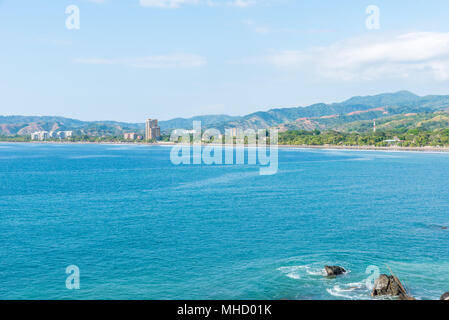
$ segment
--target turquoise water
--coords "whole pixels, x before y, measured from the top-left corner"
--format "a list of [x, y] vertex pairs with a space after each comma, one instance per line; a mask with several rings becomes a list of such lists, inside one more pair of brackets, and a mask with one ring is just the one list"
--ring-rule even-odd
[[[173, 166], [169, 159], [170, 148], [126, 145], [76, 145], [0, 144], [0, 299], [370, 299], [367, 267], [378, 266], [381, 272], [389, 272], [387, 266], [406, 283], [412, 294], [421, 299], [436, 299], [449, 288], [449, 230], [441, 228], [449, 225], [449, 154], [373, 152], [283, 149], [279, 153], [279, 174], [261, 177], [257, 166]], [[65, 268], [74, 264], [80, 268], [80, 290], [67, 290]], [[350, 271], [338, 279], [327, 279], [321, 275], [324, 264], [339, 264]]]

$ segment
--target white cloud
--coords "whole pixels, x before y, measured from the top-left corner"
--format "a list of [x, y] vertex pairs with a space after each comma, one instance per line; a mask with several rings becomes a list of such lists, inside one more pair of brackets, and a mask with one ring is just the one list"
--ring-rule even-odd
[[169, 8], [171, 9], [178, 8], [182, 5], [189, 4], [197, 4], [200, 2], [197, 0], [140, 0], [140, 4], [142, 7], [161, 8]]
[[263, 35], [271, 34], [276, 33], [284, 33], [301, 35], [304, 34], [310, 35], [311, 34], [319, 34], [332, 32], [331, 30], [323, 29], [298, 29], [286, 27], [278, 27], [266, 25], [261, 25], [250, 19], [245, 19], [241, 21], [245, 25], [252, 31], [258, 34]]
[[139, 58], [125, 59], [85, 58], [74, 59], [75, 63], [99, 65], [122, 65], [140, 68], [187, 68], [204, 66], [207, 62], [205, 58], [194, 54], [173, 54], [169, 55], [149, 56]]
[[249, 7], [255, 5], [256, 3], [256, 1], [254, 0], [235, 0], [233, 1], [229, 1], [226, 3], [230, 6], [238, 7], [243, 8]]
[[256, 0], [139, 0], [142, 7], [154, 8], [158, 8], [173, 9], [179, 8], [184, 5], [203, 5], [211, 7], [224, 6], [229, 6], [233, 7], [244, 8], [252, 6], [256, 4]]
[[266, 57], [263, 60], [279, 67], [286, 68], [299, 68], [322, 76], [344, 80], [369, 80], [387, 78], [408, 78], [429, 75], [438, 80], [449, 80], [449, 33], [425, 32], [417, 32], [383, 38], [360, 38], [348, 40], [325, 47], [312, 48], [307, 50], [297, 51], [293, 50], [277, 52]]

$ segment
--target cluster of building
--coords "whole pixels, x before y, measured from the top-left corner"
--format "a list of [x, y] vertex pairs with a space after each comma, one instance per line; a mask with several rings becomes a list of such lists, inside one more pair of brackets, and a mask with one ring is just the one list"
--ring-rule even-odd
[[[133, 132], [124, 133], [124, 140], [141, 140], [145, 139], [147, 141], [151, 141], [158, 140], [161, 135], [161, 131], [157, 119], [147, 119], [145, 125], [145, 137], [140, 134]], [[50, 139], [64, 139], [69, 138], [73, 136], [73, 131], [39, 131], [31, 133], [31, 140], [44, 141]]]
[[[160, 128], [158, 125], [158, 120], [156, 119], [147, 119], [145, 125], [145, 140], [148, 141], [158, 140], [160, 138], [161, 134]], [[124, 135], [124, 139], [127, 140], [141, 140], [144, 138], [143, 137], [134, 132], [130, 132], [132, 133], [125, 133]]]
[[38, 132], [33, 132], [31, 135], [31, 140], [35, 140], [42, 141], [49, 139], [64, 139], [72, 137], [73, 133], [73, 131], [36, 131]]
[[143, 140], [143, 136], [142, 135], [138, 135], [138, 134], [133, 132], [131, 133], [124, 133], [124, 139], [127, 140]]

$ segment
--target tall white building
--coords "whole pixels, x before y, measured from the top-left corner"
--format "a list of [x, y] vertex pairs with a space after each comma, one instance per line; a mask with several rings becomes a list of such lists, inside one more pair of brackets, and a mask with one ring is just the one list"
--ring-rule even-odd
[[61, 131], [57, 132], [57, 134], [60, 139], [63, 139], [68, 138], [73, 136], [73, 131]]
[[36, 140], [43, 141], [49, 138], [50, 136], [49, 132], [47, 131], [39, 131], [31, 134], [31, 138], [32, 140]]
[[51, 132], [45, 131], [39, 131], [31, 134], [31, 140], [44, 141], [48, 139], [53, 138], [65, 139], [71, 137], [72, 137], [73, 133], [72, 131], [49, 131]]
[[160, 128], [158, 125], [158, 120], [154, 119], [148, 119], [146, 120], [145, 133], [145, 137], [147, 141], [155, 140], [159, 138], [160, 136]]

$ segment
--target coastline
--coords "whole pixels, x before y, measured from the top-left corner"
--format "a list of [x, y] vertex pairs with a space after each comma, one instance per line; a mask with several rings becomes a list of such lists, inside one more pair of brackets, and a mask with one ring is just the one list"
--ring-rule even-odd
[[368, 151], [379, 151], [402, 152], [431, 152], [436, 153], [445, 152], [443, 153], [449, 152], [449, 147], [433, 147], [429, 146], [423, 147], [387, 147], [365, 146], [352, 146], [330, 145], [317, 146], [307, 145], [279, 145], [279, 147], [291, 148], [308, 149], [314, 149], [335, 150]]
[[[333, 150], [367, 151], [379, 151], [402, 152], [421, 152], [444, 153], [449, 152], [449, 147], [435, 147], [431, 146], [419, 147], [402, 147], [394, 146], [388, 147], [366, 146], [356, 146], [334, 145], [285, 145], [281, 144], [277, 146], [280, 148], [310, 149]], [[129, 145], [152, 146], [173, 146], [176, 144], [169, 142], [151, 143], [113, 142], [89, 142], [85, 141], [81, 142], [53, 141], [28, 141], [24, 142], [14, 141], [0, 141], [0, 144], [58, 144], [85, 145], [83, 144], [104, 145]], [[211, 146], [231, 146], [228, 144], [204, 144], [203, 142], [202, 146], [208, 145]], [[256, 147], [256, 145], [245, 145], [245, 147]]]

